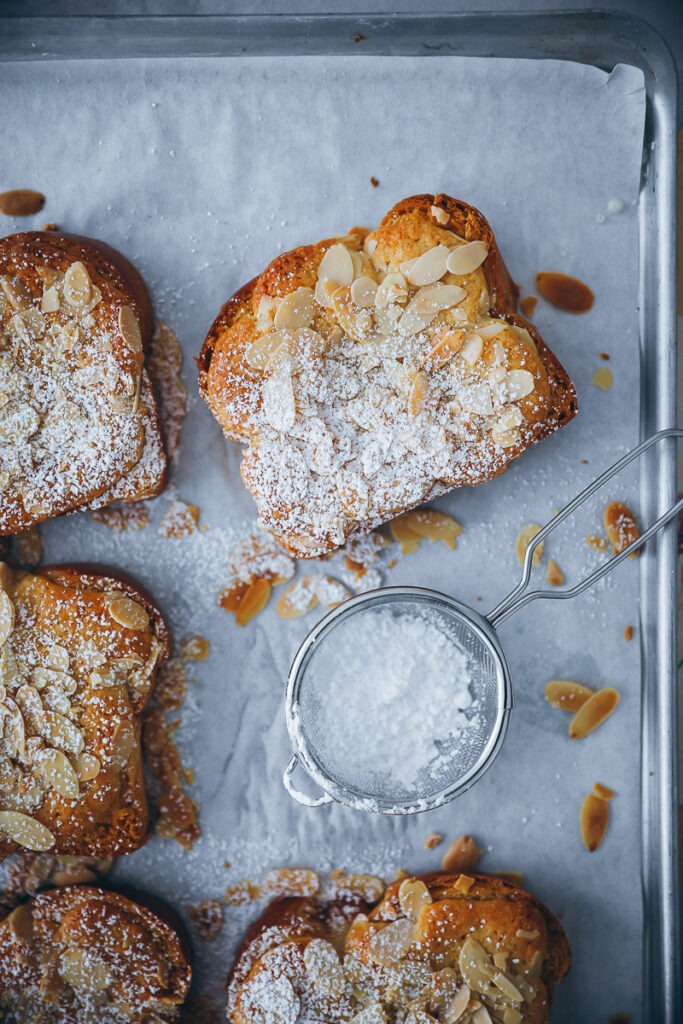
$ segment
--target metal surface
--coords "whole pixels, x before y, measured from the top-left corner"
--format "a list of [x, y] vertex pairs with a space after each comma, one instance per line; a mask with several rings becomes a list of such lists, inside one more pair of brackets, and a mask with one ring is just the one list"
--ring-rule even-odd
[[[642, 375], [641, 438], [676, 424], [676, 72], [666, 45], [653, 29], [637, 18], [604, 12], [563, 14], [329, 17], [83, 18], [5, 18], [1, 24], [0, 60], [19, 61], [73, 58], [168, 57], [288, 54], [331, 54], [468, 55], [571, 59], [609, 70], [622, 61], [640, 68], [645, 76], [647, 111], [639, 209], [640, 237], [640, 346]], [[676, 706], [676, 548], [674, 528], [668, 528], [650, 546], [656, 556], [641, 559], [641, 634], [643, 677], [642, 724], [642, 895], [645, 919], [643, 988], [647, 1020], [671, 1024], [678, 1019], [681, 1005], [678, 898], [678, 822]], [[672, 504], [676, 491], [675, 442], [671, 441], [645, 462], [641, 477], [641, 512], [650, 523]]]

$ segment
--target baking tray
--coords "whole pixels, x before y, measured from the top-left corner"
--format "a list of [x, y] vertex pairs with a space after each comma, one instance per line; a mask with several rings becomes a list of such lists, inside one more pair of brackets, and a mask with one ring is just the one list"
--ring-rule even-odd
[[[415, 56], [456, 55], [565, 59], [593, 65], [608, 71], [621, 62], [640, 68], [646, 81], [647, 107], [639, 206], [641, 410], [640, 437], [676, 423], [675, 201], [676, 76], [672, 59], [663, 41], [646, 23], [628, 16], [604, 12], [552, 14], [341, 16], [269, 16], [178, 18], [5, 18], [0, 29], [1, 61], [136, 57], [214, 57], [283, 55], [378, 55]], [[643, 1019], [671, 1024], [683, 1015], [679, 960], [675, 607], [676, 575], [675, 534], [673, 526], [660, 536], [640, 565], [640, 630], [642, 667], [641, 797], [642, 801]], [[642, 468], [640, 503], [644, 520], [651, 521], [674, 499], [676, 487], [676, 453], [674, 442], [661, 448]]]

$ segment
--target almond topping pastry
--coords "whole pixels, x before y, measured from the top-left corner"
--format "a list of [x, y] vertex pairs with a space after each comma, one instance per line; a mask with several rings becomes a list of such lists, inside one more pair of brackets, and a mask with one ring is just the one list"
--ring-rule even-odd
[[[603, 521], [609, 542], [615, 555], [619, 554], [640, 536], [636, 516], [624, 503], [616, 501], [607, 505], [603, 514]], [[630, 553], [629, 559], [635, 557], [639, 554], [639, 550]]]
[[[228, 434], [249, 443], [242, 464], [242, 479], [257, 499], [261, 524], [298, 557], [314, 557], [343, 544], [350, 535], [361, 533], [454, 486], [479, 482], [501, 471], [536, 438], [548, 434], [558, 377], [549, 377], [547, 353], [524, 322], [516, 318], [492, 267], [499, 258], [493, 239], [469, 238], [441, 225], [460, 223], [448, 213], [454, 201], [444, 197], [444, 207], [435, 202], [406, 208], [406, 236], [391, 227], [394, 210], [375, 233], [356, 228], [345, 237], [285, 254], [274, 261], [253, 287], [253, 305], [246, 296], [217, 319], [200, 360], [200, 388]], [[481, 233], [489, 238], [489, 229], [481, 217]]]

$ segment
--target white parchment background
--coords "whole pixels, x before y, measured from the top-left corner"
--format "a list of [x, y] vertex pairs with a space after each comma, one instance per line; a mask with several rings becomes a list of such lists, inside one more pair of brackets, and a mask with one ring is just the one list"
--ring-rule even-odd
[[[296, 59], [155, 60], [12, 64], [0, 67], [4, 117], [0, 164], [1, 186], [38, 188], [49, 197], [44, 211], [30, 222], [6, 222], [6, 232], [54, 221], [66, 229], [105, 239], [133, 259], [150, 285], [158, 313], [182, 340], [190, 404], [174, 486], [177, 495], [198, 505], [208, 530], [182, 541], [161, 540], [155, 531], [169, 495], [154, 503], [152, 524], [140, 533], [116, 535], [84, 514], [49, 523], [43, 530], [48, 560], [96, 559], [132, 571], [157, 595], [180, 639], [197, 631], [212, 641], [211, 659], [196, 668], [178, 737], [186, 762], [195, 768], [204, 836], [190, 854], [158, 839], [117, 866], [117, 875], [147, 887], [185, 912], [188, 905], [273, 866], [304, 863], [321, 869], [418, 870], [439, 866], [441, 851], [424, 851], [424, 837], [434, 829], [451, 838], [469, 831], [486, 847], [483, 869], [521, 869], [530, 888], [561, 916], [575, 954], [571, 975], [558, 989], [554, 1021], [602, 1020], [619, 1011], [640, 1019], [641, 951], [639, 753], [639, 642], [624, 643], [623, 628], [638, 624], [636, 564], [629, 563], [592, 593], [569, 604], [535, 604], [501, 628], [516, 687], [516, 708], [503, 753], [483, 781], [457, 803], [410, 820], [371, 817], [339, 807], [308, 810], [293, 804], [279, 782], [289, 752], [282, 716], [283, 684], [290, 657], [314, 618], [283, 624], [272, 607], [243, 631], [213, 601], [228, 578], [226, 559], [232, 543], [252, 527], [254, 506], [238, 480], [239, 447], [226, 443], [197, 394], [193, 357], [222, 302], [282, 249], [378, 220], [396, 201], [415, 192], [444, 191], [478, 206], [490, 220], [513, 276], [529, 294], [537, 269], [559, 269], [587, 281], [596, 293], [595, 308], [577, 318], [539, 303], [534, 321], [577, 383], [581, 412], [570, 426], [526, 455], [501, 479], [439, 501], [465, 528], [455, 553], [425, 546], [386, 575], [387, 582], [430, 584], [487, 611], [517, 578], [514, 539], [523, 522], [542, 521], [637, 440], [639, 397], [637, 318], [637, 201], [645, 103], [641, 72], [620, 66], [611, 74], [569, 63], [456, 58], [307, 58]], [[542, 689], [550, 677], [573, 677], [593, 686], [615, 684], [623, 694], [616, 714], [589, 740], [571, 743], [565, 715], [546, 706]], [[202, 990], [218, 993], [236, 942], [256, 908], [230, 909], [221, 938], [207, 946], [197, 942], [197, 975]], [[581, 801], [597, 778], [616, 789], [607, 839], [593, 856], [580, 845], [578, 818]], [[599, 559], [583, 538], [601, 529], [598, 506], [548, 547], [572, 584]], [[615, 385], [605, 394], [589, 384], [603, 350], [610, 353]], [[604, 501], [621, 497], [638, 507], [634, 478], [612, 486]], [[625, 202], [622, 214], [606, 214], [612, 198]]]

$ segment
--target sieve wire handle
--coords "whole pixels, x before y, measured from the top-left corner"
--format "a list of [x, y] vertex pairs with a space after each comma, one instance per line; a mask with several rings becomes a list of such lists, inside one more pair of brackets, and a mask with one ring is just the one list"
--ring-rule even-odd
[[288, 793], [299, 803], [308, 807], [318, 807], [332, 802], [333, 798], [324, 792], [320, 797], [315, 798], [303, 793], [295, 787], [292, 778], [294, 772], [298, 766], [299, 760], [298, 755], [293, 755], [283, 773], [283, 784]]
[[518, 585], [486, 616], [494, 629], [518, 610], [535, 599], [565, 600], [582, 593], [642, 546], [683, 509], [683, 497], [670, 507], [658, 520], [619, 554], [611, 558], [591, 574], [571, 588], [559, 591], [538, 590], [525, 592], [530, 579], [533, 554], [537, 547], [566, 519], [607, 481], [611, 479], [645, 451], [663, 439], [683, 437], [683, 429], [672, 428], [656, 432], [609, 468], [578, 495], [548, 523], [538, 533], [527, 546], [521, 579]]

